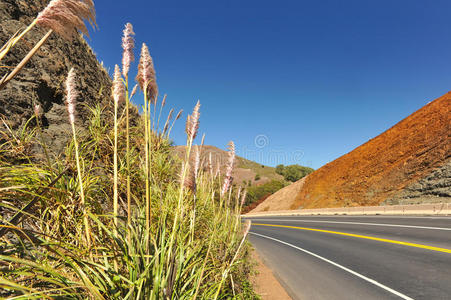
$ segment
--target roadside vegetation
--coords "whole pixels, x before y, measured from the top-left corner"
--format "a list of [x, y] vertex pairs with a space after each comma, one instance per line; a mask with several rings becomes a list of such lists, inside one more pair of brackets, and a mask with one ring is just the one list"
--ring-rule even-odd
[[[285, 166], [281, 164], [272, 169], [276, 171], [274, 172], [284, 178], [282, 179], [274, 179], [270, 181], [258, 184], [259, 175], [257, 174], [255, 179], [258, 183], [255, 185], [248, 185], [247, 190], [247, 195], [243, 210], [243, 213], [246, 213], [252, 210], [265, 200], [270, 196], [288, 185], [301, 179], [314, 171], [314, 169], [298, 165], [293, 165]], [[270, 169], [267, 166], [266, 169]]]
[[247, 213], [253, 209], [261, 203], [267, 198], [279, 190], [287, 186], [289, 183], [285, 181], [281, 180], [272, 180], [272, 181], [259, 185], [251, 186], [247, 188], [247, 193], [246, 200], [244, 206], [243, 213]]
[[297, 164], [293, 165], [285, 166], [282, 164], [276, 166], [276, 173], [283, 176], [285, 180], [292, 182], [295, 182], [299, 180], [308, 175], [314, 171], [312, 168], [298, 165]]
[[[76, 127], [79, 84], [84, 71], [74, 68], [69, 71], [66, 83], [66, 103], [72, 132], [64, 153], [53, 153], [42, 139], [41, 108], [36, 104], [33, 117], [17, 131], [10, 130], [7, 120], [1, 120], [0, 159], [0, 297], [21, 299], [257, 299], [248, 280], [251, 270], [249, 259], [249, 246], [245, 240], [250, 228], [250, 222], [242, 224], [240, 215], [247, 196], [244, 190], [233, 186], [232, 173], [235, 162], [235, 145], [230, 143], [225, 174], [217, 174], [211, 162], [201, 160], [202, 144], [196, 145], [200, 114], [200, 102], [186, 120], [186, 154], [183, 160], [171, 154], [170, 133], [173, 125], [181, 116], [181, 112], [174, 117], [173, 110], [165, 117], [161, 116], [161, 110], [166, 104], [166, 97], [159, 97], [154, 66], [147, 45], [142, 46], [137, 79], [140, 94], [129, 79], [130, 64], [134, 59], [134, 34], [132, 24], [127, 24], [122, 38], [123, 54], [122, 67], [115, 67], [112, 95], [113, 112], [100, 105], [90, 108], [91, 116], [88, 128]], [[79, 1], [52, 0], [49, 5], [28, 28], [17, 34], [0, 50], [0, 60], [13, 49], [33, 26], [41, 26], [50, 30], [19, 65], [0, 82], [0, 89], [5, 87], [54, 31], [70, 41], [77, 29], [85, 33], [83, 19], [95, 24], [94, 4], [91, 0]], [[131, 98], [143, 95], [142, 115], [133, 120], [130, 114]]]

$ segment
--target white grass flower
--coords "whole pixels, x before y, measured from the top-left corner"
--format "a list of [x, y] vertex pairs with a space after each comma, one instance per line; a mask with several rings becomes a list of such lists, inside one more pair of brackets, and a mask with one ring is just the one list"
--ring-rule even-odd
[[158, 87], [156, 83], [156, 74], [152, 58], [150, 55], [147, 45], [143, 43], [141, 54], [140, 61], [138, 68], [138, 74], [136, 79], [140, 86], [141, 90], [147, 93], [147, 100], [153, 103], [155, 102], [155, 98], [158, 93]]
[[192, 115], [188, 115], [186, 125], [186, 133], [188, 137], [188, 139], [192, 142], [196, 137], [198, 132], [199, 126], [199, 122], [200, 114], [199, 109], [200, 111], [200, 102], [198, 101], [193, 111]]
[[118, 65], [115, 65], [114, 79], [113, 82], [113, 96], [114, 100], [117, 105], [121, 102], [125, 100], [125, 88], [124, 84], [122, 80], [121, 73], [120, 69]]
[[122, 46], [123, 50], [122, 65], [122, 75], [126, 78], [127, 78], [129, 71], [131, 62], [135, 61], [134, 60], [134, 55], [133, 50], [135, 45], [133, 35], [135, 35], [132, 24], [130, 23], [126, 23], [124, 31], [123, 29]]
[[76, 87], [76, 80], [75, 82], [76, 74], [74, 68], [71, 68], [68, 74], [66, 81], [66, 99], [67, 107], [69, 118], [69, 122], [74, 125], [75, 120], [76, 104], [76, 100], [78, 96], [78, 91]]
[[230, 143], [229, 141], [229, 155], [226, 172], [223, 185], [221, 192], [221, 197], [222, 197], [226, 194], [230, 187], [232, 183], [233, 179], [232, 174], [234, 166], [236, 156], [235, 151], [235, 146], [232, 140]]

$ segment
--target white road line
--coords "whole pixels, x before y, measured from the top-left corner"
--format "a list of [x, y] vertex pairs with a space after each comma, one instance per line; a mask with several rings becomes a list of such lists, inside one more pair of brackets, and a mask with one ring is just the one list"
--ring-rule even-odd
[[333, 221], [329, 221], [307, 220], [298, 220], [292, 219], [294, 220], [280, 219], [256, 219], [252, 218], [251, 220], [255, 221], [276, 222], [295, 222], [316, 223], [324, 223], [343, 224], [362, 225], [375, 226], [396, 227], [411, 228], [420, 229], [441, 230], [451, 231], [451, 228], [435, 227], [422, 226], [408, 225], [389, 224], [379, 223], [375, 223], [355, 222]]
[[413, 300], [413, 299], [378, 282], [361, 274], [332, 261], [321, 256], [299, 247], [293, 245], [283, 241], [270, 237], [256, 233], [250, 232], [250, 234], [258, 236], [275, 241], [293, 248], [313, 256], [337, 267], [358, 277], [379, 287], [403, 299], [409, 300]]

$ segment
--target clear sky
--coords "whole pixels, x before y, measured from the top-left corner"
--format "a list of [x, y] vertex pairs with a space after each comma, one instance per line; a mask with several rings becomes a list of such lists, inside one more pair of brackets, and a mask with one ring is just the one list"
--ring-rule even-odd
[[[135, 27], [138, 56], [142, 42], [146, 42], [154, 59], [160, 93], [168, 94], [167, 108], [184, 109], [185, 114], [174, 129], [172, 137], [177, 145], [185, 143], [184, 126], [186, 113], [191, 112], [198, 98], [202, 103], [200, 133], [206, 133], [206, 143], [224, 148], [230, 139], [236, 143], [238, 154], [268, 165], [297, 163], [318, 168], [378, 135], [432, 100], [451, 90], [451, 0], [383, 0], [373, 1], [351, 0], [280, 0], [276, 1], [254, 0], [131, 0], [125, 1], [95, 0], [99, 30], [92, 34], [90, 43], [100, 59], [110, 71], [121, 61], [121, 37], [124, 24], [130, 21]], [[135, 103], [141, 105], [143, 100], [136, 98]]]

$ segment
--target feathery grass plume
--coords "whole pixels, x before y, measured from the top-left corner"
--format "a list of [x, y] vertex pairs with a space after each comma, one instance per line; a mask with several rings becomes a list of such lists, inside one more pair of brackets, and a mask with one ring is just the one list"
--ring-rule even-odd
[[162, 133], [164, 134], [162, 135], [165, 135], [169, 127], [169, 124], [173, 116], [174, 109], [172, 108], [169, 113], [167, 117], [167, 119], [164, 125]]
[[96, 27], [95, 12], [94, 4], [92, 0], [52, 0], [44, 10], [37, 15], [36, 24], [43, 27], [51, 29], [66, 39], [71, 40], [76, 36], [77, 30], [88, 36], [90, 35], [85, 25], [84, 20], [88, 21], [92, 27]]
[[68, 74], [66, 81], [66, 96], [67, 108], [69, 116], [69, 120], [71, 124], [74, 124], [75, 120], [76, 104], [76, 99], [78, 96], [78, 91], [76, 87], [75, 77], [76, 75], [74, 68], [71, 68]]
[[138, 85], [136, 84], [133, 89], [130, 95], [130, 99], [131, 98], [135, 95], [137, 91]]
[[194, 171], [194, 178], [197, 186], [197, 180], [199, 171], [200, 161], [200, 146], [196, 146], [195, 148], [194, 157], [194, 168], [193, 173]]
[[155, 98], [158, 93], [158, 87], [156, 83], [156, 74], [152, 58], [150, 55], [147, 45], [143, 42], [141, 53], [140, 62], [138, 68], [138, 73], [136, 79], [140, 86], [141, 90], [145, 92], [147, 100], [153, 102]]
[[205, 138], [205, 132], [202, 136], [201, 143], [201, 144], [199, 145], [204, 146]]
[[158, 131], [160, 127], [159, 128], [162, 112], [164, 107], [166, 103], [167, 97], [167, 95], [165, 94], [161, 103], [159, 112], [156, 126], [154, 129], [157, 131]]
[[115, 65], [115, 69], [113, 83], [113, 98], [117, 105], [125, 100], [125, 87], [122, 80], [121, 75], [120, 67], [117, 65]]
[[183, 108], [182, 110], [180, 110], [176, 116], [175, 120], [176, 122], [179, 118], [180, 119], [181, 116], [183, 112]]
[[243, 207], [244, 204], [247, 196], [247, 190], [244, 190], [243, 194], [242, 194], [240, 206]]
[[193, 146], [194, 151], [186, 163], [183, 164], [181, 169], [180, 178], [181, 184], [186, 188], [190, 190], [195, 193], [197, 188], [197, 179], [199, 170], [200, 162], [200, 153], [199, 146]]
[[195, 193], [196, 189], [196, 180], [194, 172], [194, 168], [188, 163], [184, 163], [182, 166], [180, 175], [179, 176], [181, 182], [180, 182], [183, 186], [185, 188]]
[[208, 169], [211, 176], [213, 177], [213, 167], [212, 158], [212, 154], [210, 151], [208, 159]]
[[232, 174], [234, 166], [236, 154], [235, 156], [235, 146], [232, 140], [230, 143], [229, 141], [229, 155], [226, 172], [223, 185], [221, 192], [221, 197], [223, 197], [229, 189], [232, 182], [233, 181]]
[[135, 45], [133, 35], [135, 35], [132, 24], [130, 23], [126, 23], [124, 31], [123, 29], [122, 46], [123, 50], [122, 65], [122, 74], [126, 79], [128, 76], [131, 62], [135, 61], [134, 60], [134, 55], [133, 50]]
[[34, 112], [36, 117], [39, 118], [42, 116], [43, 111], [40, 105], [39, 104], [35, 104], [37, 105], [34, 105]]
[[198, 101], [193, 111], [192, 115], [188, 115], [186, 125], [186, 133], [188, 137], [188, 138], [191, 142], [196, 138], [198, 131], [199, 127], [199, 123], [200, 111], [199, 113], [200, 107], [200, 101]]

